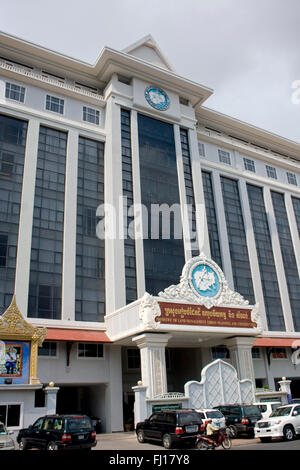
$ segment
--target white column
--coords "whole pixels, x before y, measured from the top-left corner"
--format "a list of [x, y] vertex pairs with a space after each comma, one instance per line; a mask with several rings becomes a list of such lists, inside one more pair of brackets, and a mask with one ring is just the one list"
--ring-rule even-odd
[[273, 252], [279, 288], [281, 299], [286, 331], [289, 332], [293, 332], [294, 330], [293, 320], [290, 303], [283, 261], [281, 251], [275, 216], [270, 189], [265, 187], [264, 190], [264, 197], [266, 210], [268, 218], [270, 232], [271, 236]]
[[297, 247], [299, 248], [299, 234], [296, 219], [293, 205], [290, 193], [285, 193], [285, 201], [287, 214], [289, 222], [289, 226], [290, 228], [293, 245], [299, 276], [300, 276], [300, 249], [294, 249]]
[[48, 415], [51, 415], [56, 414], [57, 398], [57, 394], [59, 390], [59, 387], [49, 386], [48, 386], [44, 388], [45, 394], [45, 405], [47, 412]]
[[32, 229], [34, 206], [36, 171], [38, 150], [39, 130], [39, 121], [35, 119], [30, 119], [28, 123], [26, 146], [24, 164], [21, 204], [19, 227], [17, 260], [16, 265], [15, 289], [17, 305], [25, 318], [27, 315], [30, 272]]
[[147, 398], [153, 398], [161, 395], [167, 392], [167, 380], [165, 356], [165, 349], [168, 342], [172, 335], [166, 334], [146, 333], [135, 337], [131, 340], [135, 342], [140, 350], [141, 358], [141, 370], [143, 386], [147, 386]]
[[112, 432], [123, 431], [123, 399], [122, 376], [121, 353], [121, 346], [109, 345], [109, 355], [108, 361], [109, 363], [109, 380], [106, 389], [105, 403], [106, 415], [106, 432]]
[[222, 189], [221, 184], [220, 175], [217, 171], [213, 171], [211, 174], [214, 195], [215, 209], [216, 213], [219, 236], [220, 250], [221, 248], [222, 263], [224, 274], [230, 288], [234, 290], [234, 284], [230, 250], [228, 237], [226, 220], [223, 201]]
[[239, 182], [240, 196], [242, 211], [244, 218], [245, 232], [246, 236], [249, 260], [251, 272], [253, 286], [255, 298], [258, 303], [264, 330], [268, 330], [268, 326], [266, 313], [261, 279], [255, 239], [249, 202], [247, 188], [246, 183], [244, 179], [240, 178]]
[[228, 340], [225, 340], [225, 344], [230, 352], [231, 363], [236, 369], [240, 380], [246, 379], [250, 379], [253, 383], [255, 388], [255, 378], [252, 357], [252, 347], [255, 341], [256, 337], [235, 337]]
[[122, 200], [122, 167], [121, 144], [121, 127], [120, 106], [114, 103], [114, 96], [110, 96], [107, 103], [106, 112], [106, 133], [107, 137], [105, 147], [105, 203], [110, 205], [115, 211], [116, 216], [115, 223], [115, 236], [105, 239], [105, 261], [106, 308], [107, 314], [126, 305], [125, 276], [124, 241], [121, 237], [124, 227], [123, 210], [123, 206], [119, 207]]
[[68, 139], [66, 161], [65, 195], [64, 214], [64, 229], [63, 252], [63, 265], [62, 288], [62, 320], [68, 320], [75, 321], [75, 305], [76, 271], [76, 244], [77, 222], [77, 187], [78, 165], [78, 142], [79, 136], [78, 131], [70, 130], [68, 134]]
[[131, 137], [132, 159], [133, 194], [134, 206], [134, 215], [135, 237], [136, 265], [137, 295], [138, 298], [142, 297], [146, 291], [145, 284], [144, 252], [143, 241], [143, 228], [141, 206], [141, 186], [140, 173], [139, 150], [138, 127], [138, 117], [137, 112], [132, 110], [131, 113]]
[[185, 257], [185, 261], [188, 261], [192, 257], [191, 250], [191, 231], [192, 227], [190, 227], [189, 222], [189, 218], [187, 208], [187, 201], [186, 197], [185, 184], [183, 162], [179, 125], [174, 124], [174, 135], [176, 156], [178, 177], [179, 190], [181, 211], [181, 215], [183, 234]]
[[201, 165], [201, 161], [199, 153], [198, 146], [197, 132], [195, 128], [188, 131], [189, 139], [189, 145], [192, 171], [194, 194], [196, 210], [196, 218], [197, 234], [199, 249], [200, 253], [203, 252], [209, 257], [211, 256], [209, 238], [207, 220], [206, 216], [205, 201], [202, 180]]

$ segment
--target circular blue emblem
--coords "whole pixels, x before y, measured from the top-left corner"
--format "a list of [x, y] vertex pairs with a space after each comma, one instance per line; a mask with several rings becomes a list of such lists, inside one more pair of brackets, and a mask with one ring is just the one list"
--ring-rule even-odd
[[193, 269], [192, 274], [192, 284], [197, 293], [202, 296], [207, 297], [215, 297], [220, 289], [220, 282], [218, 277], [216, 273], [209, 265], [205, 264], [199, 264]]
[[145, 97], [148, 103], [154, 108], [161, 111], [168, 109], [170, 102], [168, 95], [161, 89], [154, 86], [150, 86], [146, 88], [145, 93]]

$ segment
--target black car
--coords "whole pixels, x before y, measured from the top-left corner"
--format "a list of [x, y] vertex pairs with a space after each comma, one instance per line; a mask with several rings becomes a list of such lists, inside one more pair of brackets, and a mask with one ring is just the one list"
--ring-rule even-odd
[[49, 415], [40, 418], [32, 425], [19, 431], [17, 438], [20, 450], [26, 450], [34, 447], [45, 450], [59, 450], [76, 449], [89, 450], [96, 445], [96, 432], [89, 417], [82, 415]]
[[186, 443], [194, 445], [196, 440], [196, 437], [200, 430], [202, 423], [199, 413], [193, 410], [165, 410], [154, 413], [146, 420], [137, 424], [136, 429], [137, 440], [141, 443], [145, 442], [147, 440], [156, 440], [162, 442], [166, 449], [170, 449], [175, 444], [181, 444]]
[[214, 407], [217, 409], [225, 416], [226, 420], [226, 424], [230, 429], [231, 433], [231, 437], [236, 437], [241, 434], [246, 434], [250, 437], [254, 437], [254, 428], [257, 421], [261, 419], [262, 416], [259, 407], [255, 405], [239, 405], [236, 404], [232, 405], [225, 405]]

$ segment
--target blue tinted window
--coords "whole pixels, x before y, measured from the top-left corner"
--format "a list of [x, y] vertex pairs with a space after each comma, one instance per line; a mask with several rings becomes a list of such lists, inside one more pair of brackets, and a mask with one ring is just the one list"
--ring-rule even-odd
[[22, 188], [25, 151], [27, 128], [27, 123], [19, 120], [4, 116], [0, 116], [0, 315], [4, 312], [9, 305], [11, 301], [14, 290], [17, 247], [18, 243], [18, 238], [20, 207]]
[[259, 265], [268, 324], [269, 329], [275, 331], [284, 331], [285, 327], [281, 301], [277, 277], [271, 239], [266, 211], [265, 208], [262, 188], [247, 184], [247, 187], [250, 207]]
[[[141, 176], [141, 195], [142, 203], [148, 208], [149, 216], [149, 221], [148, 225], [150, 234], [152, 229], [150, 217], [151, 204], [166, 204], [171, 207], [175, 203], [180, 204], [173, 125], [168, 124], [139, 114], [138, 118], [139, 138], [140, 172]], [[145, 276], [147, 292], [155, 295], [172, 284], [178, 283], [185, 260], [184, 256], [183, 239], [178, 240], [174, 238], [174, 225], [171, 223], [171, 239], [163, 239], [160, 232], [159, 239], [144, 239]]]

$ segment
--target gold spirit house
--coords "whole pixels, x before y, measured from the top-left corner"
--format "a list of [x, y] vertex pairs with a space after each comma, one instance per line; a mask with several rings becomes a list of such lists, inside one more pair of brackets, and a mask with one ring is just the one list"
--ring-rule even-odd
[[15, 432], [46, 413], [84, 413], [101, 419], [102, 432], [122, 431], [161, 407], [198, 408], [227, 403], [251, 402], [276, 397], [284, 401], [300, 397], [300, 187], [300, 145], [207, 108], [213, 90], [177, 74], [150, 35], [120, 52], [105, 46], [95, 64], [89, 64], [3, 33], [0, 37], [0, 420]]

